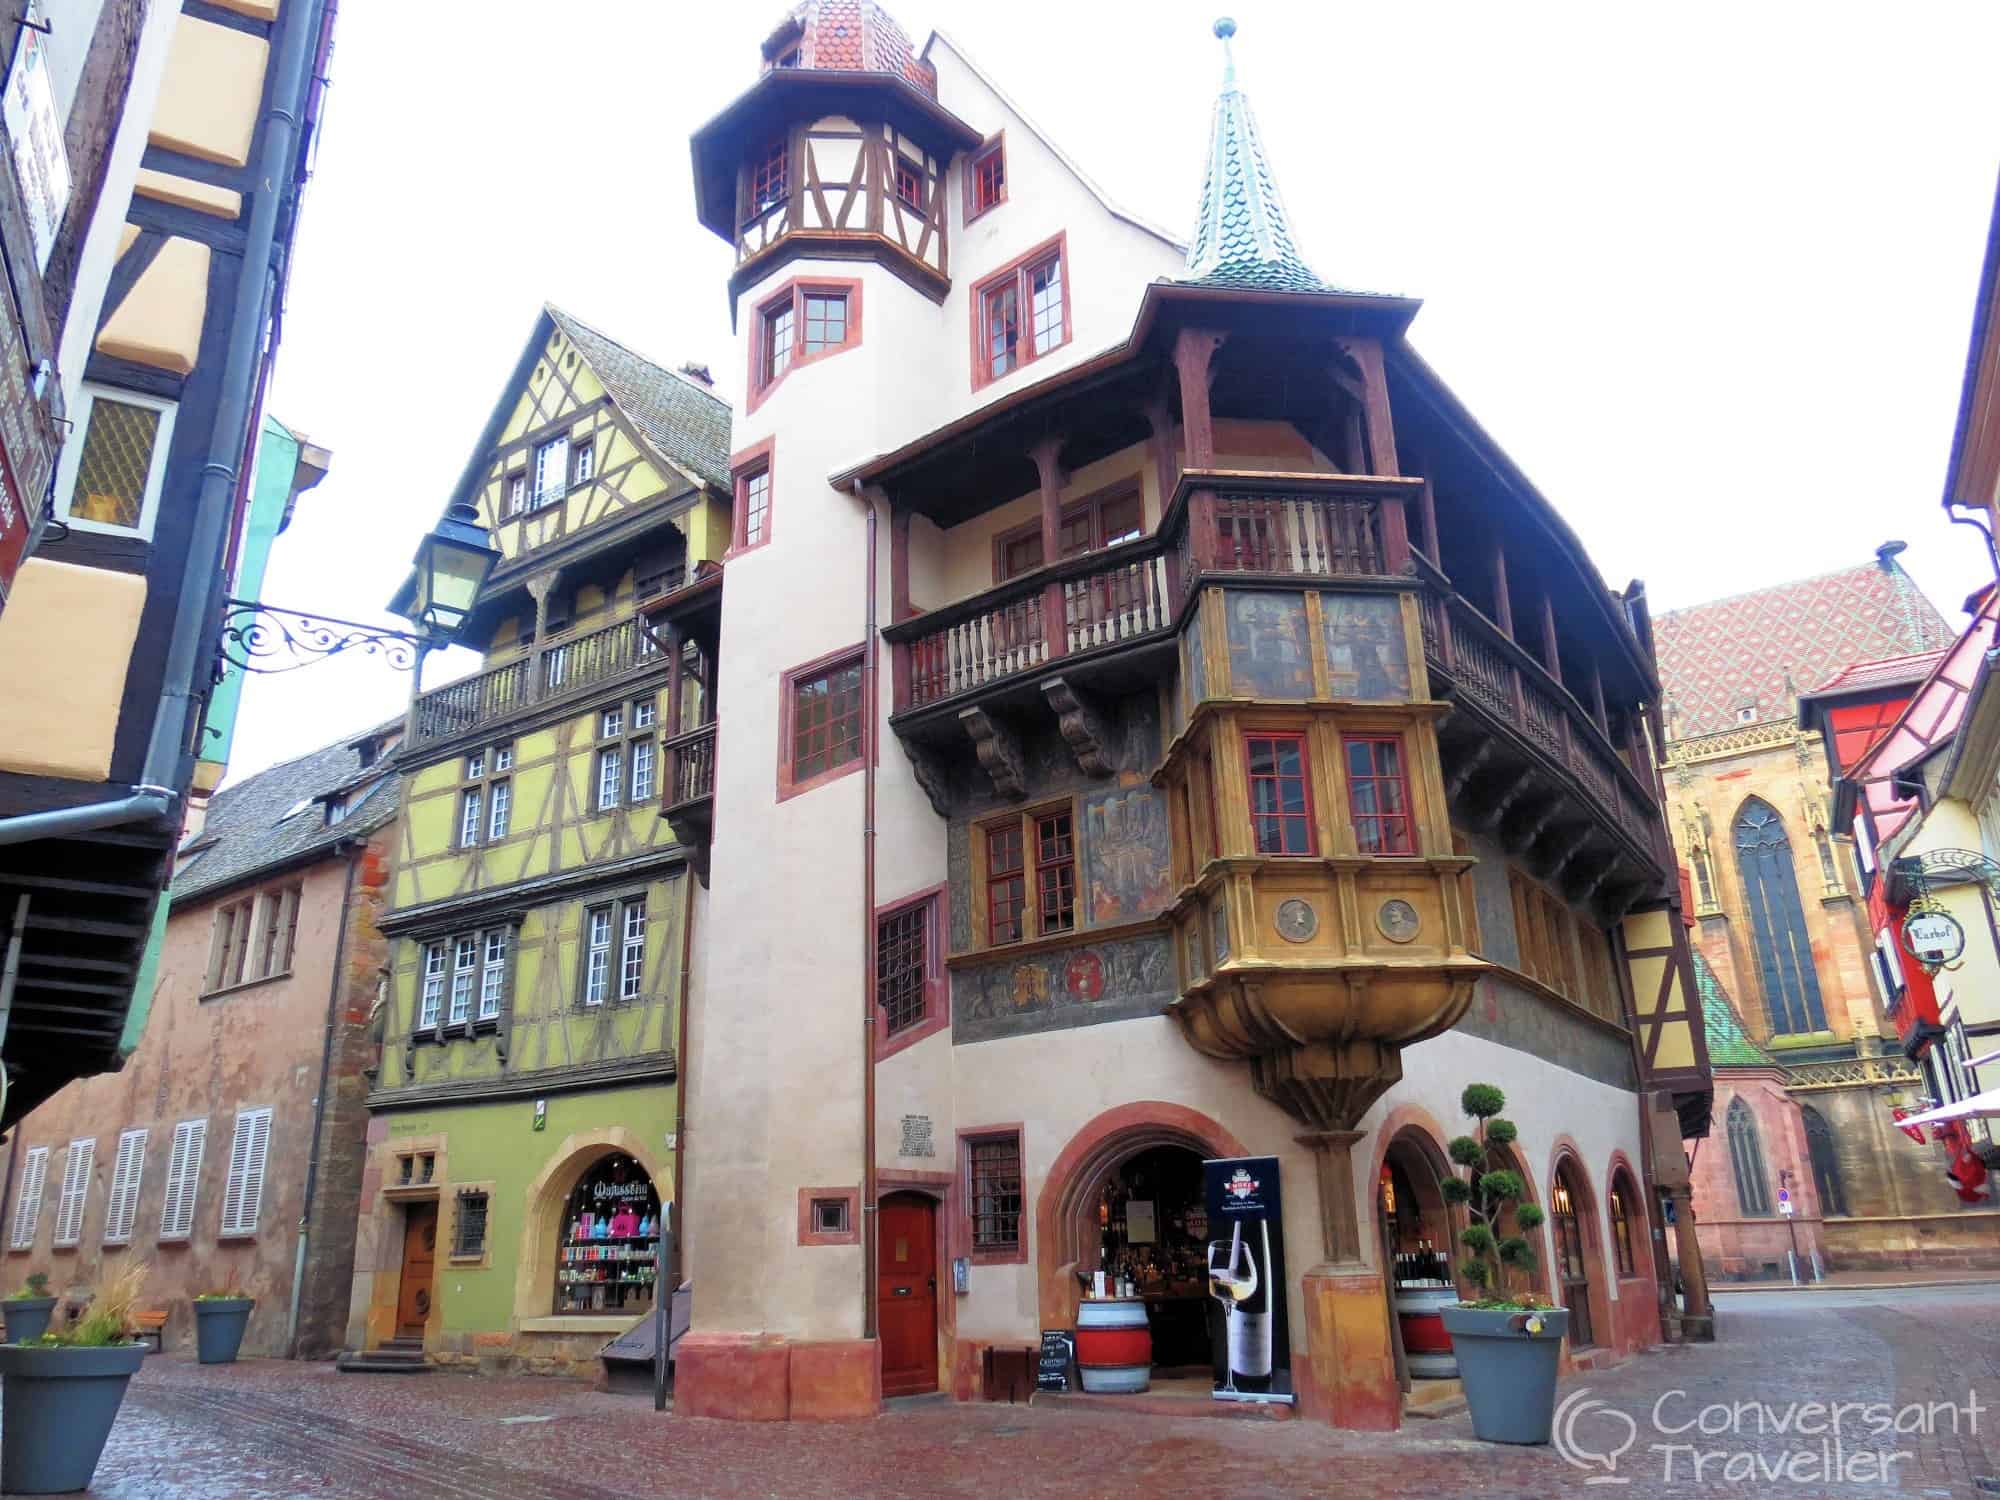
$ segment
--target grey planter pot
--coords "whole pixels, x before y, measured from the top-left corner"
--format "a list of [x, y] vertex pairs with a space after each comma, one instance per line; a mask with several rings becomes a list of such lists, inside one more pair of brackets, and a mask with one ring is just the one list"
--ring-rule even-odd
[[11, 1343], [24, 1343], [37, 1338], [46, 1331], [58, 1301], [55, 1297], [13, 1298], [0, 1300], [0, 1313], [4, 1313], [5, 1341]]
[[232, 1363], [236, 1360], [255, 1300], [251, 1298], [196, 1300], [191, 1304], [194, 1309], [199, 1363], [204, 1364]]
[[0, 1427], [4, 1427], [5, 1441], [0, 1444], [0, 1489], [11, 1495], [67, 1493], [88, 1488], [131, 1377], [140, 1367], [145, 1350], [140, 1344], [92, 1348], [0, 1346]]
[[1540, 1310], [1543, 1326], [1539, 1334], [1526, 1331], [1526, 1312], [1447, 1306], [1440, 1312], [1445, 1329], [1451, 1336], [1476, 1437], [1486, 1441], [1519, 1444], [1545, 1444], [1550, 1442], [1560, 1350], [1569, 1317], [1567, 1309]]

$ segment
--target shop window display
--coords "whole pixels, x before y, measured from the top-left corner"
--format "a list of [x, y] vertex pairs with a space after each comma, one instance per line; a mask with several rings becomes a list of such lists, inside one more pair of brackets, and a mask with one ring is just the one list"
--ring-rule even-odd
[[555, 1310], [556, 1314], [639, 1313], [651, 1308], [656, 1286], [660, 1204], [645, 1168], [629, 1156], [614, 1153], [588, 1171], [571, 1194], [563, 1215], [558, 1260]]

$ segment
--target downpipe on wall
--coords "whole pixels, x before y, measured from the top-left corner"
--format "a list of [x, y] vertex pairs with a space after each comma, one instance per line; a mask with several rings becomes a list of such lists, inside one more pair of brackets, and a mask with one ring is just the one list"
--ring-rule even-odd
[[863, 1279], [863, 1339], [872, 1340], [877, 1336], [877, 1217], [875, 1151], [875, 1044], [876, 977], [874, 960], [876, 766], [878, 732], [877, 613], [878, 533], [877, 507], [858, 478], [853, 485], [854, 496], [866, 506], [866, 540], [863, 672], [863, 711], [866, 728], [863, 744], [864, 806], [862, 836], [864, 921], [863, 926], [863, 1169], [861, 1181], [861, 1224]]

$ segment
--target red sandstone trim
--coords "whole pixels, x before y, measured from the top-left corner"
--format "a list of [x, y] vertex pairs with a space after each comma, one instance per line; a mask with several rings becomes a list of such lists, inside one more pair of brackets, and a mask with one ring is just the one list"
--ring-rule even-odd
[[[964, 1256], [973, 1265], [1026, 1264], [1030, 1231], [1026, 1193], [1027, 1177], [1027, 1160], [1024, 1122], [1015, 1121], [959, 1129], [956, 1133], [956, 1155], [960, 1202], [954, 1221], [952, 1249], [954, 1256]], [[970, 1144], [976, 1140], [1011, 1136], [1015, 1139], [1020, 1163], [1022, 1187], [1021, 1221], [1017, 1226], [1017, 1242], [1011, 1249], [977, 1249], [973, 1247], [971, 1217], [973, 1193], [970, 1172]]]
[[[798, 1191], [798, 1242], [800, 1246], [850, 1246], [859, 1244], [861, 1234], [860, 1187], [801, 1187]], [[842, 1200], [846, 1203], [848, 1228], [845, 1232], [815, 1232], [812, 1227], [812, 1208], [814, 1200]]]
[[792, 768], [794, 683], [800, 679], [816, 675], [864, 655], [865, 643], [858, 643], [791, 668], [780, 674], [781, 699], [777, 753], [776, 800], [782, 802], [833, 781], [862, 770], [869, 756], [874, 753], [874, 726], [870, 723], [865, 691], [861, 714], [862, 753], [850, 761], [801, 781], [794, 781]]
[[950, 1021], [949, 992], [944, 963], [949, 930], [949, 882], [878, 905], [875, 910], [876, 931], [870, 935], [873, 945], [883, 918], [927, 902], [933, 903], [931, 926], [926, 945], [924, 1019], [891, 1037], [887, 1029], [887, 1013], [878, 1003], [874, 1017], [874, 1058], [879, 1062], [942, 1030]]
[[[1062, 231], [987, 274], [972, 286], [970, 297], [970, 343], [972, 391], [976, 392], [997, 381], [1009, 379], [1040, 358], [1044, 358], [1072, 342], [1075, 289], [1067, 249], [1066, 231]], [[1028, 297], [1020, 301], [1021, 331], [1014, 368], [998, 376], [990, 375], [990, 359], [985, 340], [984, 304], [986, 291], [1010, 277], [1017, 278], [1031, 263], [1047, 258], [1052, 250], [1060, 262], [1063, 287], [1063, 328], [1061, 340], [1050, 350], [1038, 356], [1032, 349], [1032, 315]]]
[[[732, 496], [731, 541], [724, 555], [724, 562], [741, 554], [768, 545], [773, 533], [776, 507], [774, 454], [775, 437], [768, 437], [731, 455], [729, 462]], [[760, 468], [766, 473], [768, 503], [762, 537], [754, 544], [746, 541], [747, 522], [746, 479]]]
[[[749, 367], [747, 373], [745, 415], [753, 414], [795, 370], [858, 347], [862, 340], [862, 280], [813, 276], [790, 279], [755, 303], [749, 339]], [[793, 310], [794, 349], [800, 349], [804, 335], [804, 295], [810, 293], [843, 293], [847, 304], [846, 333], [842, 342], [811, 353], [794, 353], [783, 371], [767, 384], [761, 380], [765, 355], [766, 314], [782, 302], [789, 302]]]

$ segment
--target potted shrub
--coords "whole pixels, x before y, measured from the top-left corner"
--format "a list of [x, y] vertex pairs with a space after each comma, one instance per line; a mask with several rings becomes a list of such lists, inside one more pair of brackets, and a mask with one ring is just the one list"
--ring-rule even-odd
[[23, 1343], [39, 1337], [47, 1328], [58, 1299], [48, 1293], [48, 1275], [43, 1272], [36, 1272], [26, 1277], [24, 1286], [0, 1300], [0, 1312], [4, 1312], [5, 1338], [6, 1342]]
[[1501, 1089], [1474, 1083], [1463, 1091], [1460, 1108], [1474, 1121], [1474, 1132], [1451, 1141], [1448, 1156], [1465, 1176], [1451, 1175], [1440, 1184], [1446, 1201], [1467, 1207], [1470, 1221], [1458, 1237], [1468, 1254], [1458, 1271], [1479, 1297], [1442, 1309], [1442, 1322], [1451, 1337], [1476, 1437], [1488, 1441], [1538, 1445], [1550, 1441], [1561, 1342], [1567, 1326], [1568, 1310], [1541, 1302], [1532, 1292], [1510, 1293], [1509, 1276], [1533, 1269], [1536, 1256], [1523, 1234], [1504, 1231], [1503, 1216], [1511, 1208], [1517, 1231], [1532, 1231], [1544, 1221], [1540, 1208], [1524, 1200], [1529, 1190], [1516, 1171], [1490, 1168], [1490, 1151], [1516, 1140], [1516, 1126], [1499, 1116], [1506, 1103]]
[[31, 1342], [0, 1344], [0, 1424], [6, 1439], [0, 1446], [0, 1489], [9, 1494], [65, 1493], [88, 1488], [131, 1377], [141, 1366], [145, 1346], [131, 1335], [130, 1318], [146, 1275], [146, 1265], [134, 1262], [100, 1292], [82, 1318], [69, 1328], [43, 1333]]
[[203, 1364], [233, 1363], [236, 1359], [256, 1300], [244, 1294], [233, 1271], [222, 1289], [198, 1294], [193, 1300], [197, 1339], [198, 1361]]

